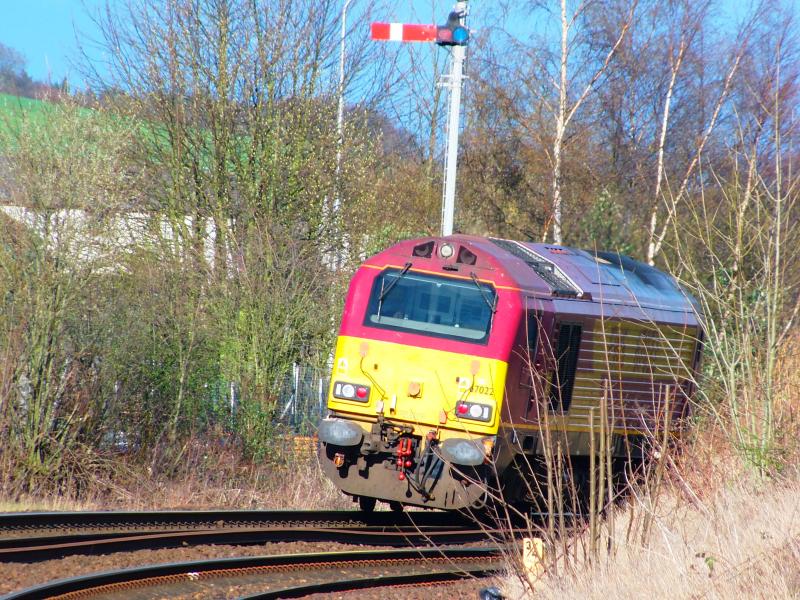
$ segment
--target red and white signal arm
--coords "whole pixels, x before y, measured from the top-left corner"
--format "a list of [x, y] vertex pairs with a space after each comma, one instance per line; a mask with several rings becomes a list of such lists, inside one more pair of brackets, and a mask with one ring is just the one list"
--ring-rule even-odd
[[371, 39], [376, 40], [406, 42], [432, 42], [437, 40], [437, 26], [429, 24], [415, 24], [375, 22], [371, 24]]

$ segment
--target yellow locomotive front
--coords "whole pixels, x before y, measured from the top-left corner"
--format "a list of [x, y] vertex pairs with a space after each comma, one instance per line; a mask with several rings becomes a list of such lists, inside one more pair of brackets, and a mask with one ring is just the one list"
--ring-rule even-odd
[[325, 472], [341, 490], [359, 500], [363, 509], [372, 510], [376, 499], [387, 501], [396, 508], [406, 504], [452, 509], [481, 505], [501, 415], [508, 360], [516, 325], [497, 318], [498, 311], [517, 315], [517, 295], [497, 281], [498, 271], [481, 264], [466, 242], [429, 240], [403, 243], [367, 261], [352, 279], [336, 348], [328, 402], [329, 415], [320, 423], [321, 461]]

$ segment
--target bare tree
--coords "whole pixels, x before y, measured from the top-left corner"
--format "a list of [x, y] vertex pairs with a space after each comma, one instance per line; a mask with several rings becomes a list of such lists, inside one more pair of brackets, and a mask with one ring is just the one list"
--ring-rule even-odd
[[671, 230], [677, 270], [698, 299], [706, 319], [708, 370], [712, 375], [703, 392], [719, 400], [717, 412], [746, 461], [763, 473], [769, 473], [780, 445], [775, 429], [783, 416], [778, 383], [779, 359], [786, 336], [794, 328], [800, 305], [800, 283], [797, 272], [799, 235], [798, 218], [800, 181], [796, 171], [798, 123], [794, 108], [800, 95], [800, 70], [797, 53], [797, 26], [793, 16], [780, 10], [762, 16], [750, 31], [750, 43], [739, 59], [740, 75], [729, 98], [735, 115], [726, 160], [711, 162], [704, 168], [708, 183], [700, 190], [681, 189], [688, 199], [679, 221], [672, 219]]
[[98, 332], [87, 333], [98, 302], [94, 297], [104, 275], [115, 268], [119, 254], [103, 237], [127, 202], [147, 186], [137, 171], [127, 168], [135, 134], [133, 126], [101, 113], [90, 119], [75, 103], [64, 97], [58, 105], [42, 105], [37, 118], [21, 112], [12, 127], [5, 121], [0, 128], [0, 145], [3, 149], [4, 175], [1, 193], [16, 209], [26, 227], [2, 216], [0, 222], [0, 356], [3, 381], [0, 387], [0, 443], [3, 447], [0, 466], [11, 491], [35, 493], [62, 485], [65, 478], [89, 481], [93, 475], [75, 458], [98, 442], [102, 403], [99, 381]]
[[653, 265], [656, 251], [654, 238], [657, 225], [658, 207], [661, 201], [662, 185], [665, 177], [664, 168], [665, 147], [670, 117], [671, 104], [676, 84], [688, 50], [691, 45], [701, 26], [704, 14], [708, 7], [708, 2], [698, 6], [697, 12], [693, 13], [691, 4], [687, 2], [680, 6], [683, 12], [677, 34], [677, 41], [671, 34], [668, 49], [669, 82], [664, 95], [660, 130], [658, 135], [656, 169], [656, 180], [654, 190], [654, 199], [649, 228], [650, 238], [648, 246], [647, 257], [649, 264]]
[[[330, 299], [337, 282], [320, 257], [340, 245], [342, 230], [330, 217], [326, 201], [339, 193], [348, 200], [341, 215], [356, 214], [375, 194], [369, 175], [377, 143], [366, 131], [367, 124], [358, 111], [347, 114], [342, 145], [336, 128], [339, 82], [340, 3], [332, 1], [131, 0], [123, 5], [109, 4], [97, 18], [108, 63], [104, 70], [87, 63], [88, 76], [101, 94], [106, 107], [140, 123], [136, 165], [158, 183], [144, 204], [134, 207], [148, 215], [154, 242], [148, 250], [158, 257], [163, 270], [153, 274], [150, 258], [129, 267], [136, 282], [155, 281], [163, 291], [161, 311], [142, 305], [142, 319], [163, 333], [168, 354], [158, 347], [144, 364], [163, 365], [163, 372], [143, 368], [139, 381], [128, 379], [128, 394], [150, 400], [149, 388], [158, 390], [161, 406], [166, 407], [161, 433], [150, 437], [151, 444], [175, 440], [200, 402], [196, 372], [238, 383], [246, 408], [241, 411], [246, 442], [260, 447], [268, 441], [255, 433], [272, 422], [274, 383], [297, 361], [323, 360], [332, 333], [329, 324], [338, 307]], [[348, 49], [349, 66], [363, 64], [362, 43]], [[225, 359], [210, 360], [215, 345], [224, 349]], [[342, 149], [341, 174], [337, 173], [337, 150]], [[345, 224], [363, 223], [363, 218], [342, 219]], [[146, 383], [169, 375], [170, 382]], [[347, 72], [344, 85], [356, 80]], [[126, 347], [139, 353], [140, 343]], [[364, 22], [356, 11], [355, 24]]]
[[[722, 108], [728, 96], [739, 65], [744, 47], [740, 46], [739, 50], [735, 53], [717, 98], [710, 118], [704, 132], [699, 140], [693, 156], [686, 169], [677, 193], [671, 194], [665, 202], [667, 206], [665, 221], [658, 232], [658, 206], [654, 207], [650, 221], [650, 241], [648, 248], [647, 260], [651, 265], [660, 251], [664, 240], [670, 228], [671, 221], [675, 218], [678, 203], [683, 200], [696, 169], [699, 164], [705, 148], [714, 130]], [[663, 174], [663, 162], [657, 173]], [[656, 190], [660, 192], [660, 181]]]
[[585, 82], [578, 84], [570, 74], [570, 57], [575, 54], [576, 46], [587, 42], [581, 39], [581, 34], [579, 30], [581, 20], [594, 2], [584, 0], [570, 10], [567, 0], [560, 0], [560, 44], [557, 56], [557, 72], [549, 75], [557, 94], [557, 103], [553, 106], [545, 99], [553, 114], [554, 128], [550, 158], [552, 165], [552, 233], [554, 242], [560, 245], [563, 241], [562, 227], [563, 181], [563, 171], [562, 167], [565, 136], [571, 122], [586, 99], [607, 71], [631, 25], [637, 4], [636, 0], [631, 2], [618, 26], [618, 35], [599, 62], [597, 66], [580, 65], [574, 70], [581, 73], [588, 67], [591, 74]]

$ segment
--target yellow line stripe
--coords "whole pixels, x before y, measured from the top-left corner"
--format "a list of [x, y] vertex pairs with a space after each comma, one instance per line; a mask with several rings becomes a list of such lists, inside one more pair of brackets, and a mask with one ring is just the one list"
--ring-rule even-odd
[[[501, 422], [500, 428], [534, 431], [542, 431], [542, 427], [538, 425], [519, 424], [507, 422]], [[571, 426], [560, 426], [556, 425], [551, 428], [554, 433], [559, 433], [563, 432], [570, 433], [587, 433], [590, 431], [589, 427], [582, 428]], [[614, 428], [611, 433], [626, 435], [641, 435], [645, 433], [640, 430]], [[679, 430], [673, 430], [669, 433], [673, 436], [679, 436]], [[599, 430], [599, 424], [595, 429], [597, 433]]]

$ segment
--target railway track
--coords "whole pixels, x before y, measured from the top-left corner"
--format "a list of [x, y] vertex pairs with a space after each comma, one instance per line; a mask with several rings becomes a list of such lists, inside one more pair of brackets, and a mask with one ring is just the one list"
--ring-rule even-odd
[[[356, 590], [372, 587], [430, 584], [486, 575], [502, 569], [503, 560], [497, 547], [467, 548], [464, 544], [495, 542], [495, 534], [458, 515], [436, 511], [363, 513], [359, 511], [171, 511], [163, 512], [100, 512], [12, 513], [0, 514], [0, 563], [35, 563], [77, 554], [107, 554], [201, 545], [252, 545], [270, 542], [326, 542], [412, 548], [374, 551], [270, 555], [163, 564], [84, 575], [32, 587], [6, 595], [1, 600], [41, 598], [128, 598], [155, 597], [224, 597], [281, 598], [300, 597], [311, 593]], [[92, 560], [88, 560], [85, 571], [92, 571]]]
[[3, 600], [30, 600], [46, 598], [59, 598], [66, 600], [81, 598], [141, 598], [144, 589], [147, 597], [227, 597], [232, 593], [239, 597], [252, 599], [295, 598], [314, 593], [361, 590], [372, 587], [403, 586], [453, 581], [466, 577], [481, 577], [497, 572], [504, 567], [503, 558], [498, 548], [460, 548], [319, 553], [225, 559], [159, 565], [103, 573], [61, 580], [7, 595]]
[[119, 512], [29, 513], [0, 514], [0, 562], [32, 562], [55, 559], [74, 554], [93, 554], [207, 544], [249, 545], [283, 541], [335, 541], [344, 543], [409, 547], [462, 544], [491, 540], [493, 533], [454, 515], [439, 512], [377, 513], [366, 514], [354, 511], [172, 511], [168, 512], [123, 513]]
[[396, 513], [392, 512], [332, 511], [304, 511], [222, 510], [218, 511], [156, 511], [134, 512], [115, 511], [79, 512], [44, 512], [0, 513], [0, 539], [38, 535], [45, 535], [55, 530], [61, 533], [76, 532], [96, 532], [165, 531], [208, 529], [224, 527], [235, 528], [262, 526], [320, 526], [335, 527], [392, 526], [401, 523], [414, 523], [426, 526], [451, 525], [455, 520], [465, 522], [455, 514], [439, 511], [425, 511]]

